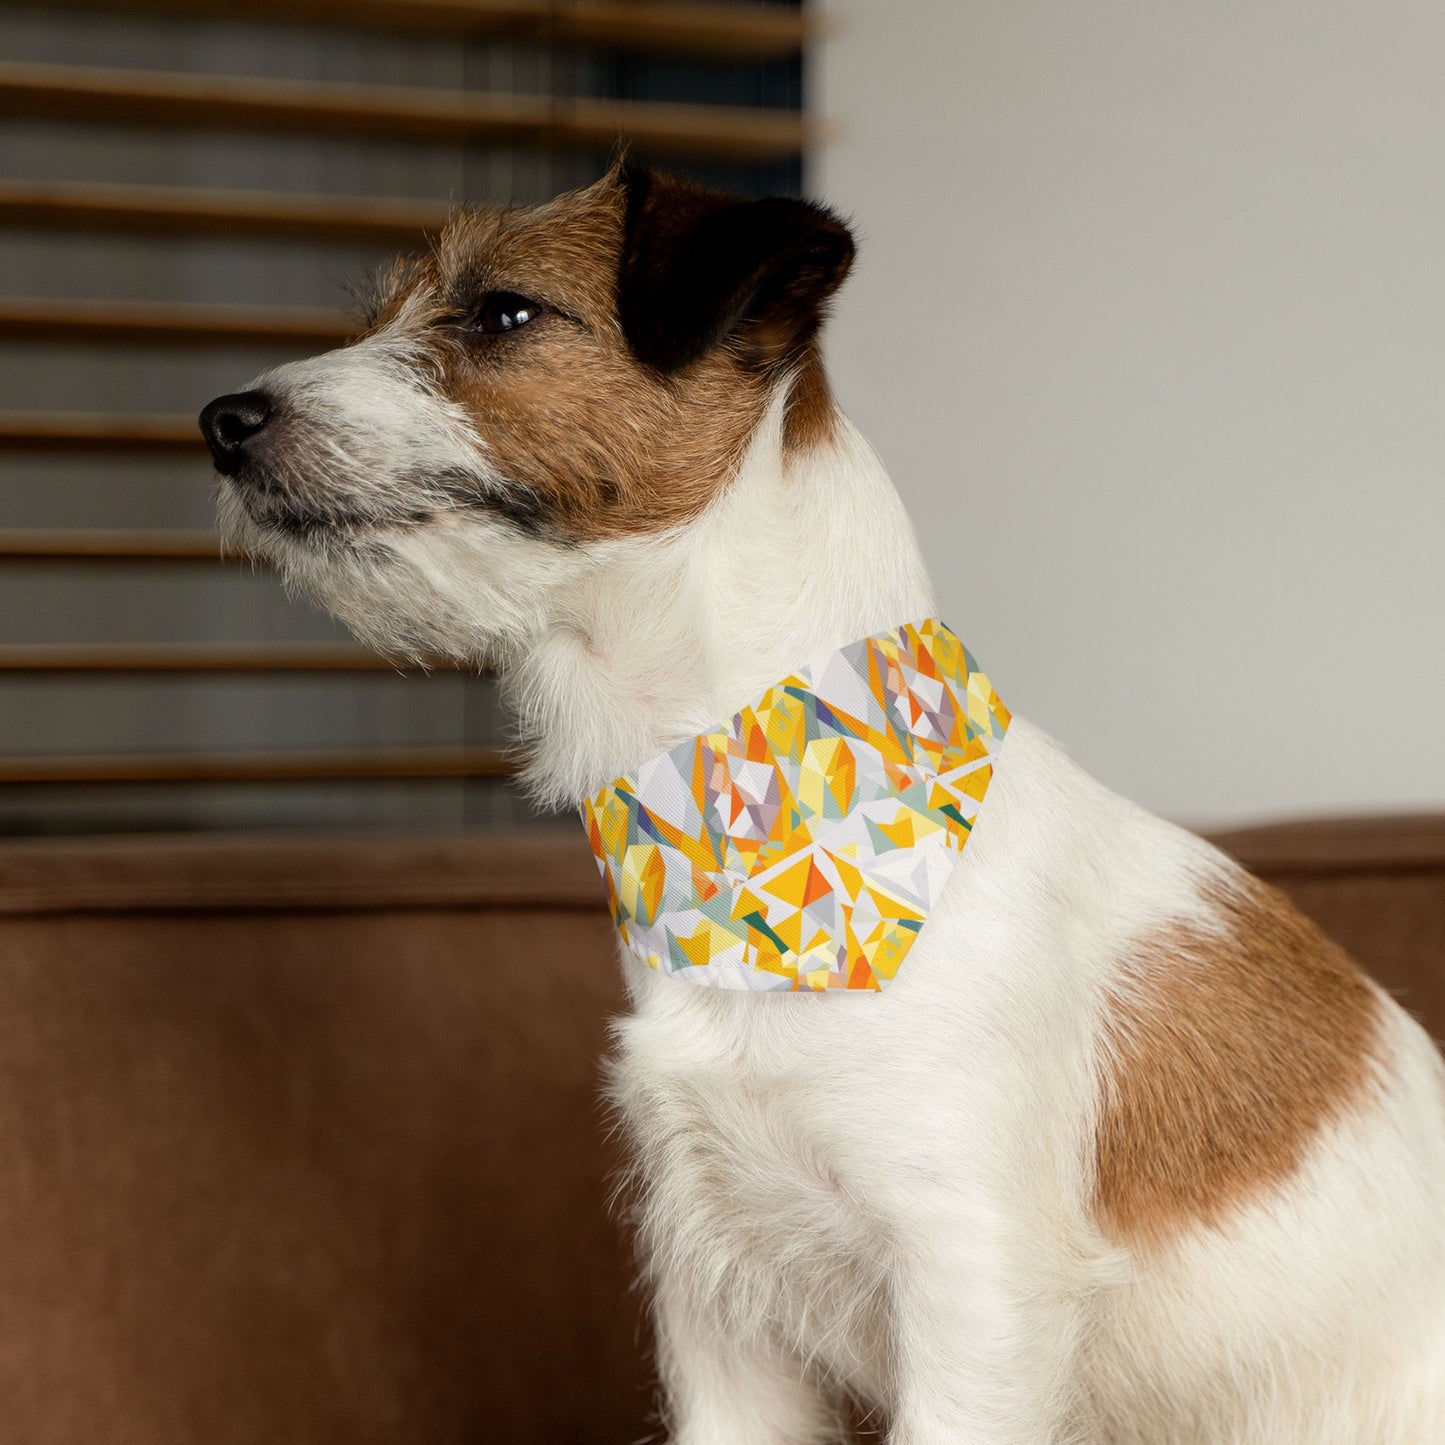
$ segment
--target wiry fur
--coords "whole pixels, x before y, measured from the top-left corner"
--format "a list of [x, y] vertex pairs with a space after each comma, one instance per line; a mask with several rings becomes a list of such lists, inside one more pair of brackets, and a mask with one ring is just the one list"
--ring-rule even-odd
[[[1445, 1439], [1445, 1070], [1425, 1035], [1382, 994], [1368, 992], [1357, 1045], [1369, 1057], [1316, 1118], [1284, 1177], [1248, 1171], [1217, 1219], [1178, 1212], [1145, 1237], [1104, 1228], [1096, 1195], [1099, 1133], [1120, 1061], [1111, 1010], [1138, 985], [1141, 948], [1155, 971], [1173, 966], [1157, 939], [1222, 933], [1221, 904], [1248, 885], [1214, 849], [1107, 793], [1026, 722], [1014, 721], [971, 844], [896, 980], [883, 996], [803, 998], [690, 989], [624, 958], [634, 1009], [618, 1026], [612, 1092], [634, 1148], [639, 1219], [656, 1310], [668, 1424], [676, 1445], [807, 1445], [836, 1439], [838, 1397], [847, 1390], [887, 1419], [893, 1445], [1409, 1445]], [[273, 375], [266, 384], [309, 415], [308, 438], [362, 412], [361, 422], [296, 460], [303, 489], [319, 464], [356, 523], [307, 530], [274, 525], [226, 488], [227, 526], [379, 647], [495, 661], [530, 750], [529, 783], [545, 800], [569, 804], [658, 751], [730, 714], [799, 662], [934, 609], [911, 529], [876, 455], [841, 418], [810, 448], [785, 444], [788, 373], [775, 374], [736, 473], [695, 516], [661, 531], [579, 538], [529, 531], [485, 507], [451, 506], [413, 478], [435, 465], [504, 490], [512, 481], [490, 468], [486, 415], [466, 414], [382, 339]]]

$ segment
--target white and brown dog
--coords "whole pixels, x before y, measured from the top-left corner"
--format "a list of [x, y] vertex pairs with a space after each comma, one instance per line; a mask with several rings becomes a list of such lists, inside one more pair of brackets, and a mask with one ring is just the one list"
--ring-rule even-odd
[[[635, 1012], [619, 1025], [614, 1091], [635, 1147], [669, 1424], [677, 1445], [797, 1445], [835, 1439], [845, 1392], [875, 1406], [896, 1445], [1417, 1445], [1445, 1440], [1445, 1068], [1424, 1032], [1284, 901], [1198, 839], [1110, 795], [1031, 726], [1014, 722], [970, 846], [886, 994], [816, 1000], [684, 987], [626, 957]], [[429, 257], [397, 270], [362, 340], [268, 374], [202, 414], [220, 473], [223, 526], [382, 650], [496, 665], [529, 747], [528, 780], [542, 799], [568, 804], [734, 712], [802, 662], [934, 612], [911, 526], [877, 457], [832, 403], [815, 345], [822, 312], [853, 258], [848, 230], [826, 210], [794, 200], [742, 201], [622, 165], [595, 186], [533, 210], [458, 214]]]

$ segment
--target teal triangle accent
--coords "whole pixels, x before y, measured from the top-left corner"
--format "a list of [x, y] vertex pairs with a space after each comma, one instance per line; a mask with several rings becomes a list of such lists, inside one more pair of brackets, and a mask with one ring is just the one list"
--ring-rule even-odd
[[787, 944], [768, 924], [762, 913], [756, 910], [742, 917], [742, 921], [755, 929], [769, 939], [779, 950], [785, 956], [790, 955], [793, 951]]
[[896, 795], [902, 803], [914, 812], [925, 814], [929, 811], [927, 797], [927, 780], [920, 781], [901, 791]]
[[684, 952], [671, 930], [665, 930], [671, 967], [673, 972], [693, 965]]

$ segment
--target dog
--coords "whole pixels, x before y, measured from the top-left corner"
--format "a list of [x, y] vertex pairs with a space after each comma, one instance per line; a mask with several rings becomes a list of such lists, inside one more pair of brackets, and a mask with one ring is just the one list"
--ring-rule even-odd
[[[863, 1402], [897, 1445], [1416, 1445], [1445, 1436], [1445, 1070], [1424, 1031], [1286, 902], [1203, 841], [1111, 795], [1022, 719], [995, 749], [972, 829], [949, 841], [948, 872], [888, 986], [849, 998], [823, 964], [824, 997], [687, 986], [630, 945], [622, 950], [633, 1012], [617, 1024], [611, 1090], [632, 1147], [667, 1426], [674, 1445], [816, 1445], [841, 1438], [843, 1401]], [[866, 639], [877, 656], [935, 608], [910, 523], [878, 458], [833, 403], [820, 357], [819, 328], [855, 254], [848, 226], [826, 208], [792, 199], [740, 200], [622, 160], [599, 183], [529, 210], [458, 212], [429, 254], [388, 274], [360, 340], [317, 358], [279, 367], [201, 413], [218, 474], [222, 530], [386, 653], [494, 666], [527, 746], [526, 782], [545, 803], [603, 809], [609, 785], [717, 730], [782, 682], [803, 698], [800, 667]]]

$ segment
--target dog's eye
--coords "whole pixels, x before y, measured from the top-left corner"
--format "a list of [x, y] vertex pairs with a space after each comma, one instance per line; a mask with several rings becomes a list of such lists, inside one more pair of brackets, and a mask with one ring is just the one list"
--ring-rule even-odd
[[536, 319], [544, 308], [541, 304], [518, 293], [506, 291], [494, 291], [486, 294], [472, 314], [471, 321], [478, 331], [491, 335], [512, 331]]

